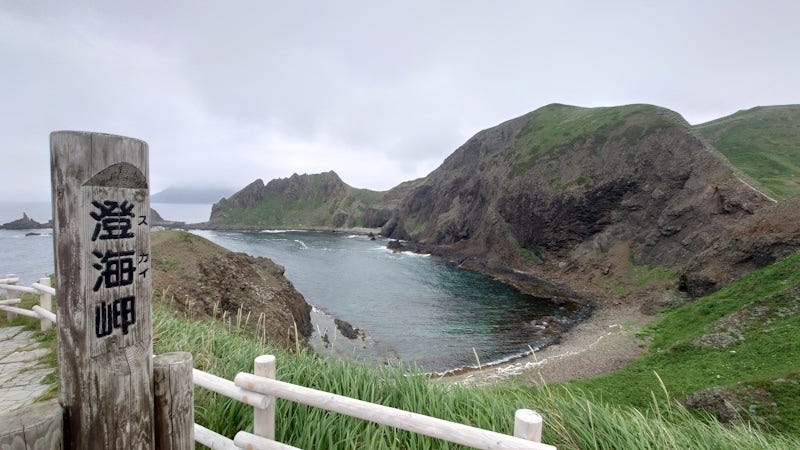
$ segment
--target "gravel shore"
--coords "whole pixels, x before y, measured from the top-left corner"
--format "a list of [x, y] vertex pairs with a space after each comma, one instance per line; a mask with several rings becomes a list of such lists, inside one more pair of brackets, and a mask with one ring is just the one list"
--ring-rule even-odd
[[594, 311], [591, 317], [574, 327], [562, 337], [559, 343], [546, 347], [541, 351], [529, 356], [505, 363], [451, 376], [440, 378], [441, 383], [481, 386], [494, 384], [513, 379], [524, 384], [554, 383], [601, 375], [612, 371], [633, 360], [646, 350], [646, 342], [636, 335], [652, 317], [642, 314], [638, 304], [606, 305]]

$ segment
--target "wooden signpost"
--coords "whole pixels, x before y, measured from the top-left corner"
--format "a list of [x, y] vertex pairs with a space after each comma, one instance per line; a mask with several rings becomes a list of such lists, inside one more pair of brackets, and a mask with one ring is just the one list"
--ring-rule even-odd
[[136, 139], [97, 133], [60, 131], [51, 133], [51, 156], [56, 288], [57, 292], [59, 380], [59, 399], [64, 411], [64, 448], [118, 449], [153, 448], [153, 407], [151, 308], [149, 173], [147, 143]]

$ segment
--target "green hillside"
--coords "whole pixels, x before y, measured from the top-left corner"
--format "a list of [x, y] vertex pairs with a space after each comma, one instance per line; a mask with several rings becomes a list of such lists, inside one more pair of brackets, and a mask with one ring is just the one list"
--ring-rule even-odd
[[650, 349], [646, 355], [615, 373], [595, 379], [578, 381], [571, 384], [598, 394], [611, 403], [645, 408], [652, 403], [652, 392], [661, 392], [660, 378], [671, 395], [678, 399], [706, 388], [719, 387], [730, 397], [729, 403], [741, 410], [742, 418], [783, 432], [800, 433], [800, 360], [800, 254], [796, 254], [783, 261], [748, 275], [726, 288], [685, 306], [664, 312], [660, 321], [649, 329]]
[[225, 227], [251, 227], [289, 229], [360, 227], [365, 226], [365, 214], [368, 208], [381, 200], [387, 193], [349, 187], [332, 171], [327, 173], [294, 175], [288, 178], [272, 180], [266, 185], [259, 179], [244, 188], [227, 199], [223, 199], [213, 206], [210, 221], [214, 226]]
[[738, 168], [757, 183], [769, 194], [779, 200], [787, 198], [800, 193], [800, 105], [757, 107], [717, 119], [694, 127]]
[[534, 112], [530, 120], [517, 136], [514, 145], [514, 150], [508, 156], [515, 157], [518, 163], [514, 168], [514, 174], [520, 174], [531, 168], [537, 159], [547, 153], [567, 149], [584, 142], [589, 142], [596, 147], [600, 147], [611, 138], [619, 139], [627, 145], [633, 145], [653, 130], [686, 124], [684, 120], [676, 113], [653, 105], [637, 104], [609, 107], [586, 108], [559, 104], [552, 104], [541, 108]]

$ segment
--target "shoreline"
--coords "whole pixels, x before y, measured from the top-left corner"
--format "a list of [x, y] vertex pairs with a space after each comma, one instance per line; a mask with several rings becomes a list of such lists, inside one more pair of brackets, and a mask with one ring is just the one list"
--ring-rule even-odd
[[[430, 372], [423, 374], [434, 382], [475, 386], [485, 386], [504, 382], [513, 379], [519, 380], [524, 384], [553, 383], [597, 376], [613, 371], [645, 352], [647, 346], [636, 335], [653, 317], [640, 312], [641, 302], [632, 298], [622, 302], [582, 283], [575, 284], [552, 273], [546, 268], [538, 268], [528, 272], [463, 264], [433, 249], [400, 241], [395, 249], [386, 244], [387, 251], [408, 252], [430, 255], [455, 264], [464, 269], [490, 276], [526, 294], [548, 298], [555, 302], [572, 305], [576, 310], [582, 310], [581, 318], [569, 324], [552, 342], [530, 352], [512, 355], [479, 367], [469, 366], [455, 368], [441, 372]], [[187, 229], [230, 232], [321, 232], [344, 235], [372, 235], [383, 238], [379, 228], [340, 228], [268, 229], [257, 227], [215, 229], [190, 225]]]
[[480, 368], [471, 368], [449, 375], [430, 377], [433, 381], [448, 384], [456, 384], [470, 386], [487, 386], [513, 380], [528, 384], [556, 383], [596, 376], [611, 372], [631, 361], [646, 351], [646, 342], [637, 336], [638, 332], [655, 317], [639, 312], [639, 304], [630, 303], [608, 307], [598, 307], [591, 316], [564, 333], [558, 341], [528, 355], [506, 362]]

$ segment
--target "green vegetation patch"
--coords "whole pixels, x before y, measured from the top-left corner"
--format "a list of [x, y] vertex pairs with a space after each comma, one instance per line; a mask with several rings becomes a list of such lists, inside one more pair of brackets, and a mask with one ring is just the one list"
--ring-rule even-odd
[[[529, 407], [540, 412], [545, 420], [543, 441], [559, 448], [625, 448], [648, 449], [677, 448], [791, 448], [800, 444], [796, 438], [775, 436], [744, 426], [726, 427], [706, 418], [699, 419], [661, 395], [646, 409], [613, 406], [577, 389], [558, 387], [499, 386], [482, 389], [438, 384], [408, 368], [398, 367], [374, 368], [357, 363], [319, 358], [305, 350], [290, 352], [259, 344], [232, 326], [209, 320], [194, 321], [166, 312], [156, 305], [154, 311], [155, 354], [173, 351], [189, 351], [193, 353], [196, 367], [231, 380], [239, 371], [252, 372], [254, 358], [261, 354], [274, 354], [277, 358], [277, 378], [288, 382], [508, 434], [512, 433], [514, 411]], [[456, 449], [464, 447], [285, 401], [278, 401], [276, 417], [276, 437], [278, 441], [302, 448], [357, 449]], [[196, 422], [230, 437], [240, 430], [251, 430], [253, 408], [198, 388], [195, 395]]]
[[513, 155], [517, 159], [511, 176], [521, 174], [532, 167], [538, 157], [563, 148], [568, 148], [579, 143], [584, 143], [598, 148], [604, 145], [610, 140], [620, 141], [627, 146], [633, 146], [643, 137], [657, 129], [675, 126], [679, 123], [677, 114], [654, 106], [641, 104], [613, 107], [583, 108], [557, 104], [552, 104], [535, 111], [529, 122], [517, 135]]
[[755, 410], [753, 420], [762, 421], [779, 431], [795, 433], [800, 432], [800, 421], [790, 421], [785, 418], [797, 417], [800, 410], [796, 401], [800, 392], [796, 381], [799, 371], [797, 357], [800, 347], [797, 331], [800, 327], [800, 253], [772, 266], [750, 274], [725, 289], [687, 305], [662, 313], [660, 320], [648, 330], [651, 340], [650, 350], [646, 355], [615, 373], [595, 379], [578, 381], [569, 384], [600, 394], [606, 400], [616, 404], [645, 408], [651, 401], [653, 392], [662, 391], [656, 372], [670, 393], [678, 398], [714, 386], [758, 386], [774, 394], [775, 410], [762, 418]]
[[784, 199], [800, 193], [800, 105], [758, 107], [695, 126], [698, 131], [722, 153], [726, 156], [731, 163], [753, 180], [764, 190], [778, 199]]

